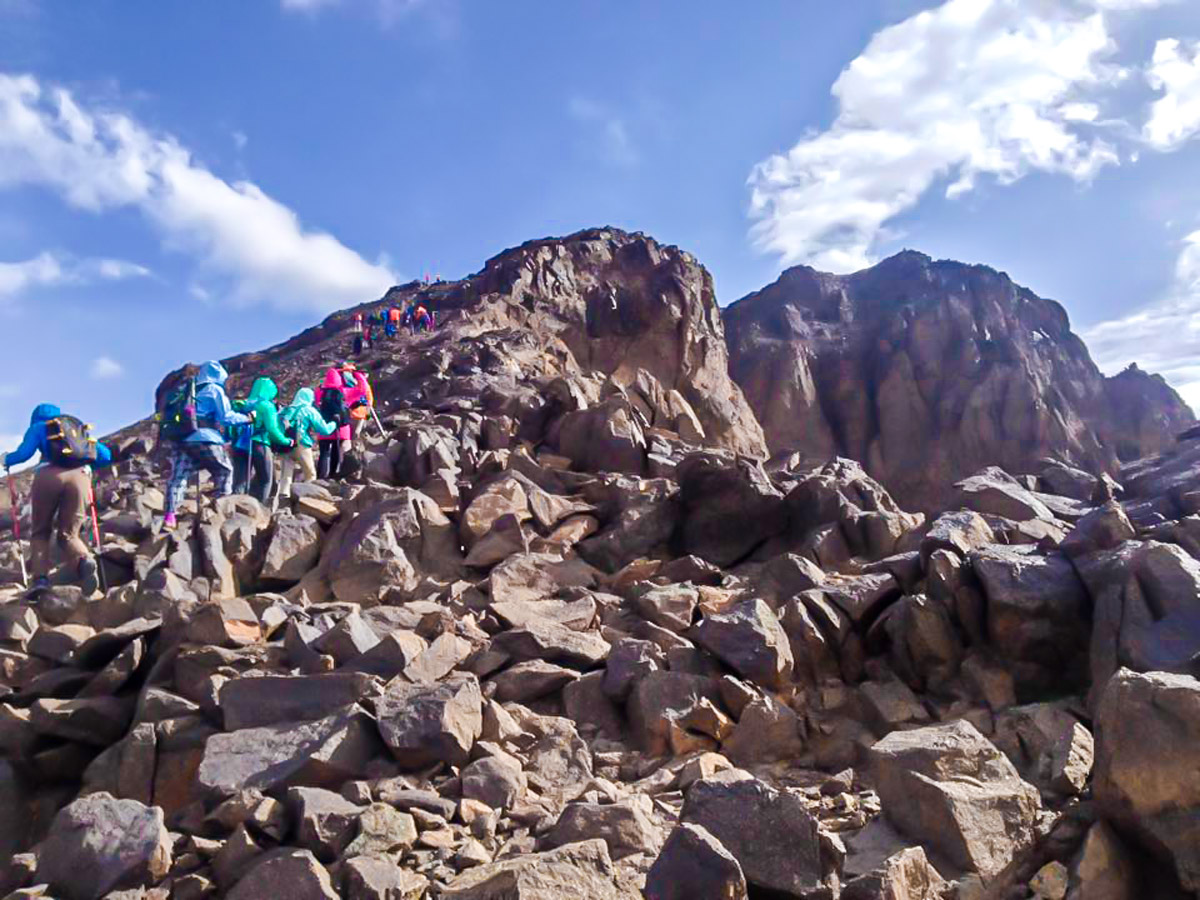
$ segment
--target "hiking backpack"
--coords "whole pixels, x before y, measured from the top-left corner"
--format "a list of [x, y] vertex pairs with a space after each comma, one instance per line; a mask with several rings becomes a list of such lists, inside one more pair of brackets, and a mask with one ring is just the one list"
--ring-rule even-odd
[[47, 455], [52, 464], [66, 468], [77, 468], [94, 463], [98, 460], [97, 442], [91, 437], [90, 426], [68, 414], [46, 421]]
[[340, 427], [345, 426], [349, 421], [347, 413], [344, 394], [336, 388], [325, 388], [322, 393], [319, 409], [323, 418], [330, 422], [334, 422]]
[[160, 421], [160, 436], [165, 440], [181, 442], [192, 435], [199, 427], [196, 406], [196, 386], [195, 379], [189, 379], [168, 395]]

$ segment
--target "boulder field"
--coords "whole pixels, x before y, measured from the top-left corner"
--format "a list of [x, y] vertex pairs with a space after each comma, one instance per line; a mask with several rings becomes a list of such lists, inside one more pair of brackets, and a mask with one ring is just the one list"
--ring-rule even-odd
[[[14, 541], [0, 542], [0, 898], [439, 900], [991, 900], [1175, 900], [1200, 892], [1200, 671], [1200, 443], [1167, 441], [1176, 420], [1104, 422], [1103, 405], [1130, 402], [1088, 382], [1086, 350], [1040, 372], [1069, 407], [1080, 390], [1080, 419], [1055, 406], [1060, 432], [1011, 455], [1003, 443], [956, 457], [964, 468], [930, 493], [940, 462], [909, 483], [894, 451], [782, 427], [784, 409], [806, 422], [779, 373], [777, 405], [763, 405], [768, 383], [746, 377], [744, 322], [731, 355], [709, 276], [687, 252], [603, 228], [507, 251], [464, 281], [394, 288], [389, 303], [422, 296], [438, 313], [437, 331], [378, 343], [356, 361], [374, 383], [380, 424], [366, 427], [343, 480], [296, 484], [294, 496], [265, 506], [245, 496], [188, 498], [175, 530], [162, 528], [163, 470], [143, 422], [114, 437], [119, 462], [97, 482], [108, 592], [90, 598], [64, 583], [35, 605], [23, 600]], [[349, 310], [272, 349], [227, 360], [233, 394], [269, 374], [288, 395], [349, 353]], [[825, 316], [870, 329], [850, 287], [821, 282]], [[1018, 291], [1019, 316], [1038, 316], [1047, 341], [1066, 341], [1065, 322]], [[1002, 357], [978, 383], [1021, 397]], [[918, 309], [905, 341], [929, 332]], [[967, 436], [946, 430], [945, 460]], [[929, 263], [901, 260], [900, 282]], [[1154, 453], [1119, 466], [1129, 447]]]

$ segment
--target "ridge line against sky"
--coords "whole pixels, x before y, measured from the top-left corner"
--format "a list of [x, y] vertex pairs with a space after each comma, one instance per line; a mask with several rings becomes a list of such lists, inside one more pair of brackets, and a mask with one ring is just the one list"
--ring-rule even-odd
[[[788, 150], [777, 125], [760, 136], [741, 196], [750, 221], [748, 244], [784, 265], [803, 263], [840, 273], [868, 266], [893, 249], [931, 205], [960, 206], [1042, 179], [1061, 180], [1084, 189], [1194, 147], [1200, 122], [1200, 35], [1167, 31], [1136, 41], [1127, 37], [1147, 15], [1181, 6], [1181, 0], [875, 0], [901, 13], [875, 26], [812, 94], [828, 93], [829, 109]], [[377, 296], [402, 277], [382, 251], [345, 238], [345, 222], [330, 227], [327, 208], [314, 214], [309, 197], [276, 191], [245, 168], [194, 150], [195, 131], [180, 133], [136, 101], [141, 83], [115, 88], [111, 71], [95, 71], [95, 82], [44, 75], [32, 67], [11, 68], [0, 59], [0, 198], [35, 191], [53, 197], [78, 219], [135, 225], [158, 244], [155, 256], [85, 248], [65, 238], [0, 262], [0, 314], [8, 318], [47, 291], [157, 284], [205, 310], [264, 308], [290, 315], [319, 315]], [[1148, 370], [1161, 372], [1196, 405], [1200, 399], [1200, 301], [1200, 228], [1172, 221], [1166, 241], [1177, 250], [1168, 290], [1137, 297], [1126, 310], [1080, 330], [1098, 364], [1109, 374], [1135, 360]], [[432, 39], [452, 48], [472, 11], [468, 0], [258, 0], [315, 35], [357, 19], [393, 36], [426, 24]], [[647, 123], [657, 117], [650, 97], [640, 110], [584, 85], [566, 85], [560, 115], [587, 139], [587, 158], [619, 177], [644, 171], [655, 150]], [[134, 369], [120, 352], [102, 345], [86, 355], [89, 378], [113, 381]], [[270, 135], [235, 120], [222, 126], [240, 158]], [[0, 14], [34, 19], [46, 9], [39, 0], [0, 0]], [[654, 234], [662, 212], [650, 207], [628, 224]], [[585, 212], [564, 231], [604, 223]], [[510, 245], [541, 234], [513, 233]], [[965, 262], [995, 263], [984, 252]], [[1086, 299], [1066, 295], [1068, 307]]]

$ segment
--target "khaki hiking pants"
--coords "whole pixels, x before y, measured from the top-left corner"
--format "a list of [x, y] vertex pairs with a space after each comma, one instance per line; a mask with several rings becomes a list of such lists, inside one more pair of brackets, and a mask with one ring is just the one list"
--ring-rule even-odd
[[48, 575], [51, 568], [50, 542], [53, 536], [63, 550], [74, 574], [81, 560], [89, 557], [89, 550], [79, 534], [86, 519], [90, 484], [90, 474], [87, 468], [64, 469], [53, 465], [47, 465], [38, 470], [33, 482], [31, 498], [32, 508], [31, 560], [32, 576], [36, 578]]
[[282, 457], [279, 494], [281, 498], [290, 497], [296, 470], [298, 467], [305, 481], [314, 481], [317, 475], [315, 459], [312, 447], [304, 447], [298, 445]]

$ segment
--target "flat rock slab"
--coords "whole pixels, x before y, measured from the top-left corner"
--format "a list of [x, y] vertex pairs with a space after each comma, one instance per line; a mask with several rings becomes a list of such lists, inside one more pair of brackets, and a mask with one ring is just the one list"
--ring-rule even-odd
[[563, 900], [568, 897], [591, 900], [633, 900], [635, 896], [619, 888], [613, 865], [603, 840], [589, 840], [543, 853], [529, 854], [470, 870], [455, 879], [440, 892], [440, 900]]
[[362, 712], [348, 712], [311, 722], [278, 724], [213, 735], [207, 741], [197, 775], [201, 787], [216, 795], [229, 795], [251, 787], [266, 792], [281, 787], [304, 786], [339, 788], [344, 781], [363, 776], [370, 761], [382, 751], [374, 724]]
[[223, 713], [226, 730], [233, 731], [288, 722], [310, 721], [324, 718], [345, 710], [375, 690], [377, 682], [368, 675], [359, 673], [332, 673], [322, 675], [293, 677], [283, 676], [245, 677], [228, 681], [219, 693], [219, 705]]

